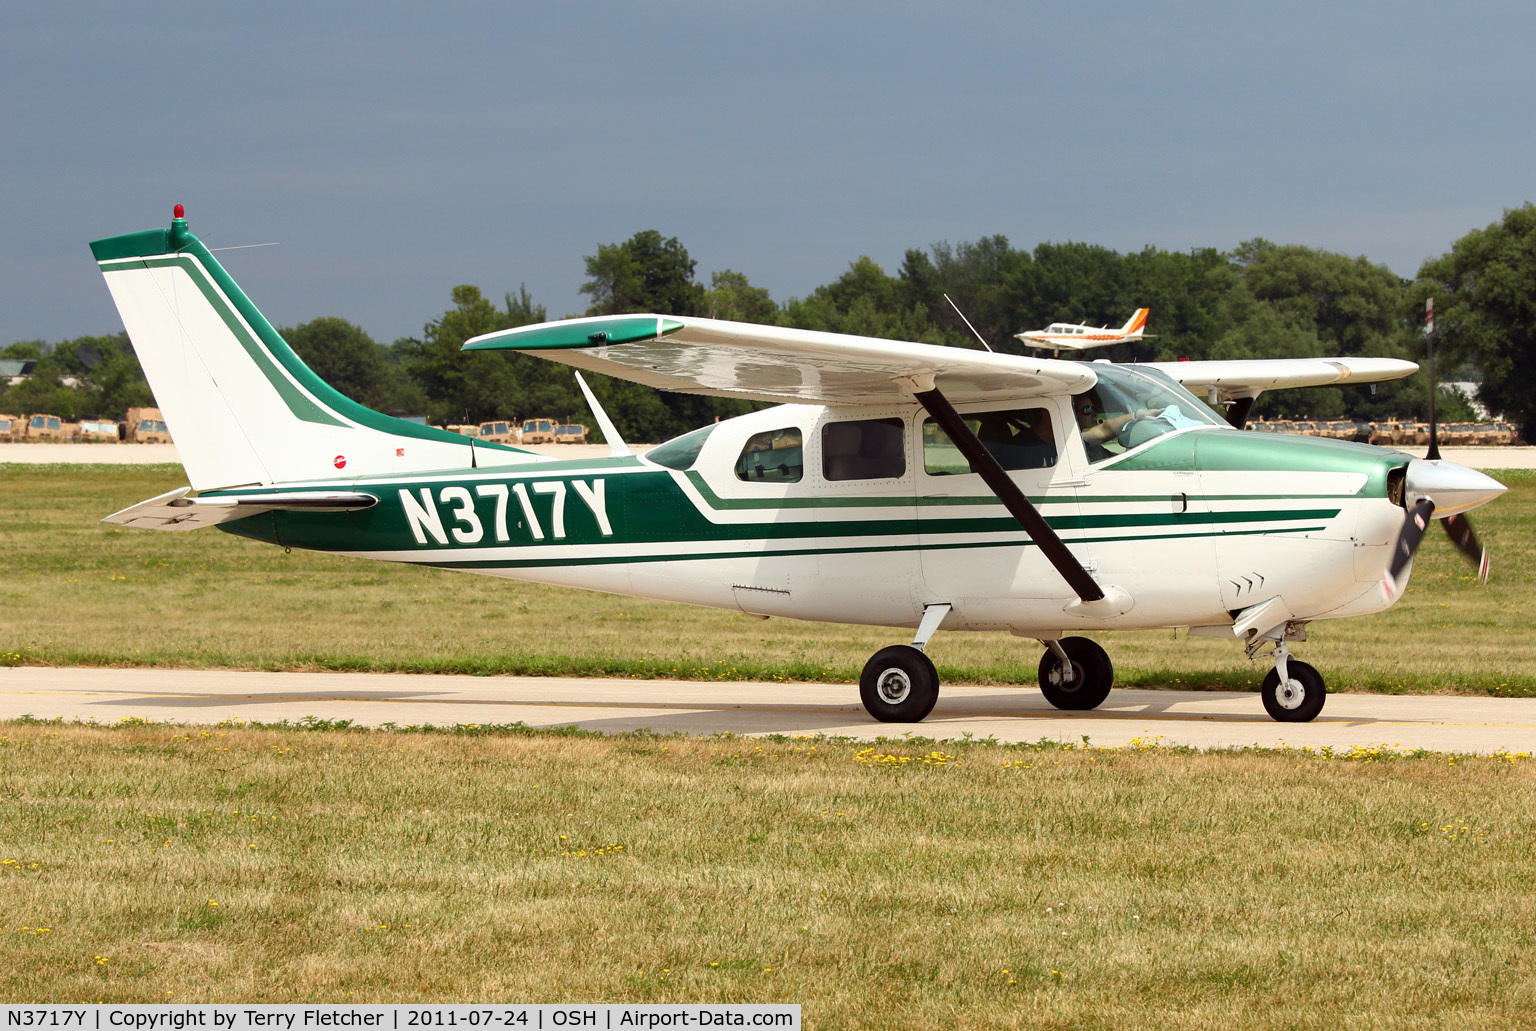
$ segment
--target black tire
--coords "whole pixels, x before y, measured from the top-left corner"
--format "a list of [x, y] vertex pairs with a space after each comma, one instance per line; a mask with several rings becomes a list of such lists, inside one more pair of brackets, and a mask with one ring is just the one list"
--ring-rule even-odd
[[1039, 665], [1039, 686], [1047, 701], [1057, 708], [1067, 710], [1092, 710], [1106, 700], [1113, 685], [1114, 672], [1111, 660], [1103, 648], [1089, 638], [1071, 637], [1060, 640], [1060, 644], [1072, 662], [1071, 676], [1067, 676], [1061, 661], [1053, 650], [1046, 651]]
[[1292, 659], [1287, 662], [1289, 680], [1288, 689], [1282, 692], [1278, 669], [1272, 669], [1262, 682], [1261, 695], [1265, 709], [1272, 718], [1281, 722], [1310, 722], [1320, 714], [1326, 701], [1326, 688], [1324, 680], [1314, 667], [1307, 663]]
[[866, 665], [860, 679], [860, 694], [863, 705], [870, 715], [881, 722], [920, 722], [931, 712], [938, 698], [939, 680], [933, 664], [924, 653], [908, 645], [886, 647], [875, 654]]

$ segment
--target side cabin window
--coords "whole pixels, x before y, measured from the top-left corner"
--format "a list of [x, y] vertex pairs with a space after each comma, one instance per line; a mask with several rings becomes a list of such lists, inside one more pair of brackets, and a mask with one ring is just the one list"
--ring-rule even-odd
[[803, 432], [796, 426], [756, 434], [747, 441], [735, 465], [735, 474], [738, 479], [750, 482], [797, 482], [802, 479], [804, 470], [803, 445]]
[[897, 418], [827, 423], [823, 428], [821, 438], [823, 475], [827, 481], [900, 478], [906, 472], [904, 430], [904, 420]]
[[[1043, 407], [977, 413], [961, 416], [987, 450], [1005, 470], [1048, 468], [1057, 465], [1058, 452], [1049, 411]], [[944, 430], [931, 420], [923, 424], [924, 470], [930, 475], [949, 475], [970, 473], [974, 470]]]

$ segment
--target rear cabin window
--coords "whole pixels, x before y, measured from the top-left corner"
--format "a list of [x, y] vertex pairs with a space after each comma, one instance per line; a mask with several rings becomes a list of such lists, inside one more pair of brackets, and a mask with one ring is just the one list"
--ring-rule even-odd
[[[1049, 412], [1043, 408], [977, 413], [962, 416], [964, 422], [1005, 470], [1048, 468], [1057, 464], [1058, 453]], [[929, 475], [949, 475], [970, 473], [974, 470], [944, 430], [931, 420], [923, 424], [924, 468]]]
[[829, 481], [899, 478], [905, 474], [904, 421], [896, 418], [828, 423], [822, 428], [822, 449], [823, 477]]
[[736, 463], [735, 472], [738, 479], [750, 482], [797, 482], [802, 479], [804, 467], [803, 450], [803, 432], [798, 428], [790, 427], [756, 434], [747, 441]]

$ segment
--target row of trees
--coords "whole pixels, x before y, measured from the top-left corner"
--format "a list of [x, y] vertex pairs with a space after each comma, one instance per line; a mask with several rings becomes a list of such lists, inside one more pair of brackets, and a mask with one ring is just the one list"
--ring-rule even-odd
[[[700, 316], [979, 348], [948, 296], [995, 351], [1028, 353], [1012, 334], [1058, 321], [1117, 323], [1138, 307], [1149, 307], [1155, 337], [1091, 353], [1118, 361], [1371, 355], [1422, 360], [1424, 302], [1436, 297], [1441, 370], [1481, 382], [1480, 401], [1524, 424], [1536, 407], [1536, 209], [1529, 204], [1464, 237], [1410, 282], [1362, 258], [1254, 239], [1227, 253], [1208, 248], [1177, 253], [1150, 247], [1128, 255], [1085, 243], [1048, 243], [1017, 250], [1002, 236], [907, 251], [895, 275], [862, 256], [838, 280], [779, 305], [738, 271], [715, 272], [706, 287], [682, 243], [649, 229], [586, 258], [588, 314], [647, 312]], [[539, 416], [592, 421], [568, 368], [512, 352], [461, 352], [461, 344], [474, 335], [546, 320], [546, 310], [521, 289], [498, 306], [473, 285], [453, 288], [450, 309], [424, 326], [422, 335], [381, 346], [344, 319], [322, 318], [282, 332], [296, 352], [339, 390], [376, 410], [424, 413], [442, 423]], [[0, 411], [51, 411], [71, 419], [86, 414], [115, 415], [150, 398], [122, 334], [49, 346], [38, 342], [11, 344], [0, 356], [39, 358], [36, 376], [0, 394]], [[651, 442], [747, 409], [748, 403], [658, 392], [625, 382], [592, 376], [592, 385], [627, 439]], [[1266, 393], [1255, 407], [1255, 417], [1305, 414], [1317, 418], [1425, 418], [1430, 407], [1426, 375], [1379, 386]], [[1437, 400], [1442, 419], [1470, 419], [1465, 400], [1444, 394]]]
[[37, 363], [30, 376], [13, 386], [0, 379], [0, 412], [17, 415], [42, 412], [57, 415], [68, 421], [99, 415], [120, 420], [130, 407], [151, 406], [155, 403], [125, 332], [113, 336], [83, 337], [54, 346], [41, 341], [17, 342], [0, 351], [0, 359], [35, 359]]

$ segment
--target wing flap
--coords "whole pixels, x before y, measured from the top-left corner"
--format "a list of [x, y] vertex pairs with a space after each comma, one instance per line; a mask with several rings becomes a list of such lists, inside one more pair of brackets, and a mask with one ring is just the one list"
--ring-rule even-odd
[[1086, 391], [1097, 381], [1090, 367], [1058, 360], [1015, 356], [918, 343], [688, 317], [626, 315], [576, 319], [504, 330], [467, 340], [464, 350], [507, 349], [524, 350], [550, 360], [666, 390], [770, 402], [872, 405], [911, 402], [914, 390], [937, 386], [953, 401], [1010, 400]]

